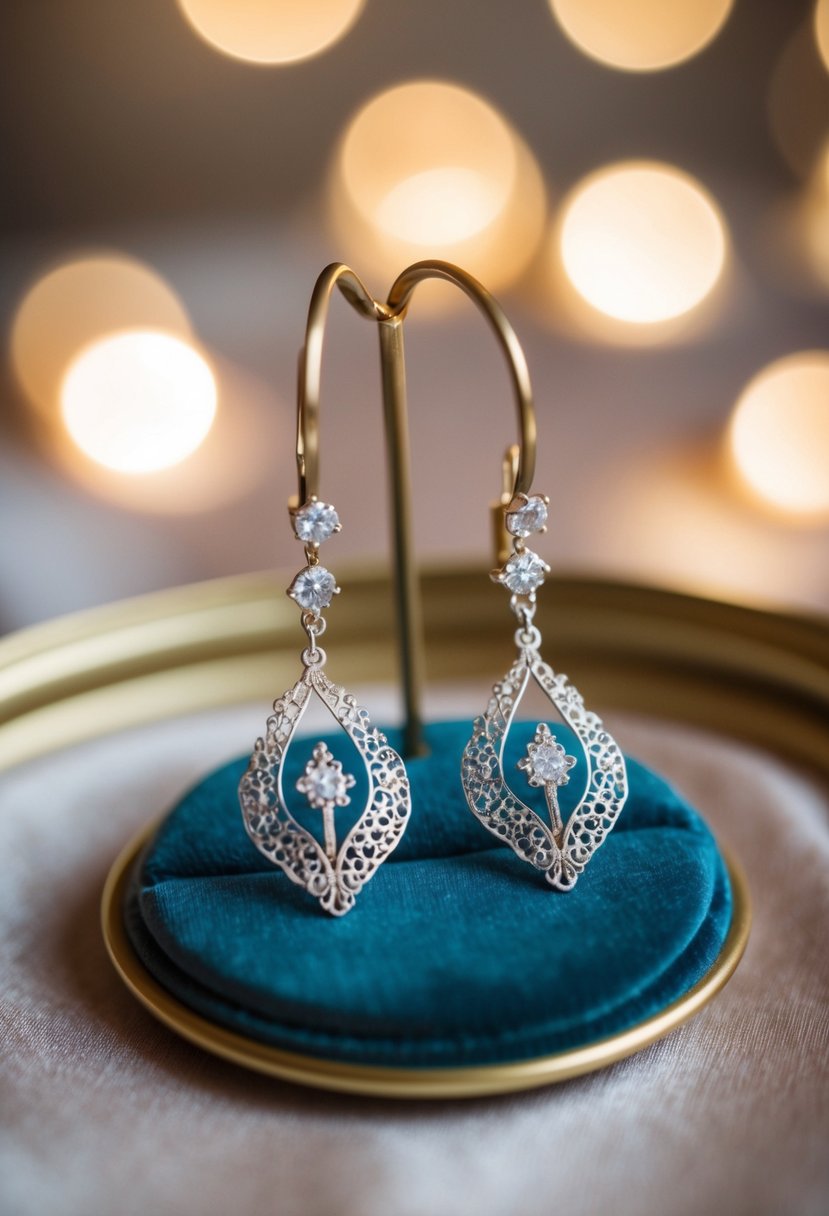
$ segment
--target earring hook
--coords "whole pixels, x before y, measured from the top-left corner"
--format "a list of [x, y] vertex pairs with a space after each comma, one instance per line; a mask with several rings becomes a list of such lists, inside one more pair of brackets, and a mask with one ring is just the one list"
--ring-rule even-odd
[[347, 264], [334, 262], [328, 265], [317, 278], [309, 306], [304, 344], [299, 357], [296, 454], [298, 475], [298, 500], [292, 506], [299, 507], [319, 493], [319, 412], [323, 343], [331, 297], [336, 286], [360, 315], [368, 319], [378, 321], [388, 318], [388, 309], [373, 297], [357, 274]]

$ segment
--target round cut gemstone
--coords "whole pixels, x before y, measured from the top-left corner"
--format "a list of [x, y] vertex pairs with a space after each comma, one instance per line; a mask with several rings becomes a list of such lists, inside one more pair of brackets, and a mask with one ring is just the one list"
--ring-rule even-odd
[[541, 495], [534, 495], [516, 509], [506, 512], [506, 527], [511, 534], [523, 538], [540, 531], [546, 524], [548, 516], [548, 509], [547, 504]]
[[574, 757], [567, 755], [550, 730], [546, 723], [539, 723], [534, 738], [527, 748], [527, 753], [518, 763], [517, 767], [526, 773], [531, 786], [558, 787], [569, 783], [569, 771], [576, 762]]
[[294, 528], [296, 536], [303, 542], [320, 544], [328, 538], [339, 528], [339, 518], [336, 510], [332, 505], [316, 501], [311, 501], [302, 507], [294, 516]]
[[559, 782], [562, 777], [566, 776], [567, 768], [566, 759], [563, 749], [557, 744], [551, 742], [542, 744], [536, 748], [532, 755], [532, 767], [535, 774], [544, 782]]
[[307, 764], [304, 773], [296, 783], [297, 790], [305, 795], [311, 807], [330, 811], [336, 806], [347, 806], [351, 800], [347, 792], [355, 783], [354, 776], [343, 771], [342, 763], [334, 759], [333, 755], [323, 743], [319, 743], [313, 749], [312, 758]]
[[338, 770], [331, 766], [323, 764], [313, 772], [309, 774], [307, 779], [308, 791], [318, 802], [333, 802], [345, 796], [347, 787], [342, 770]]
[[329, 606], [337, 588], [336, 581], [332, 573], [320, 565], [306, 567], [295, 577], [288, 593], [304, 610], [318, 611]]
[[523, 552], [512, 556], [505, 565], [501, 580], [509, 590], [518, 595], [529, 595], [542, 585], [548, 569], [546, 565], [538, 555], [528, 549]]

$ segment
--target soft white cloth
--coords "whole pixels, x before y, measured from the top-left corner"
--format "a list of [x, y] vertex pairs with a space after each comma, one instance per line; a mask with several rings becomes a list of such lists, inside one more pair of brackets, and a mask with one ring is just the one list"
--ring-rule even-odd
[[598, 1074], [528, 1094], [471, 1102], [406, 1104], [342, 1097], [293, 1087], [235, 1068], [192, 1047], [154, 1021], [123, 988], [106, 958], [98, 923], [99, 894], [111, 861], [125, 840], [209, 767], [247, 748], [260, 727], [261, 708], [213, 713], [138, 730], [63, 752], [6, 774], [0, 786], [2, 1040], [0, 1210], [6, 1216], [101, 1216], [155, 1213], [209, 1216], [478, 1216], [609, 1213], [640, 1216], [824, 1214], [829, 1208], [829, 950], [829, 795], [813, 779], [772, 756], [679, 726], [612, 714], [609, 723], [622, 744], [683, 788], [747, 869], [756, 920], [746, 958], [723, 993], [692, 1022], [638, 1055]]

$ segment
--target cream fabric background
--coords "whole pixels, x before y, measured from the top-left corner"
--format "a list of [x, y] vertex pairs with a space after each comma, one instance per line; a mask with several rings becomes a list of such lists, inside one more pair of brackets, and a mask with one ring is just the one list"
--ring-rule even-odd
[[[405, 1105], [306, 1091], [243, 1072], [190, 1046], [156, 1023], [121, 986], [106, 957], [98, 926], [98, 900], [106, 872], [121, 844], [207, 768], [248, 749], [261, 724], [262, 707], [212, 713], [91, 743], [12, 771], [0, 783], [2, 1037], [0, 1207], [3, 1216], [102, 1216], [147, 1213], [252, 1216], [481, 1216], [603, 1213], [626, 1214], [821, 1214], [829, 1210], [829, 791], [773, 756], [681, 727], [613, 714], [609, 722], [627, 750], [657, 767], [689, 794], [747, 870], [756, 918], [746, 958], [723, 993], [695, 1020], [637, 1056], [589, 1077], [525, 1095], [463, 1103]], [[367, 695], [377, 717], [377, 696]]]

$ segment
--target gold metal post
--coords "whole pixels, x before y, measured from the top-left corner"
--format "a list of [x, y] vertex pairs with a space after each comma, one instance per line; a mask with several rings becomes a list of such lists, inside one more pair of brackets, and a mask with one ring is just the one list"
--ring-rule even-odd
[[381, 365], [392, 529], [392, 550], [396, 604], [398, 613], [398, 638], [405, 716], [403, 753], [407, 757], [426, 754], [422, 708], [422, 691], [424, 679], [424, 642], [420, 588], [414, 551], [409, 436], [402, 318], [392, 317], [379, 323]]

